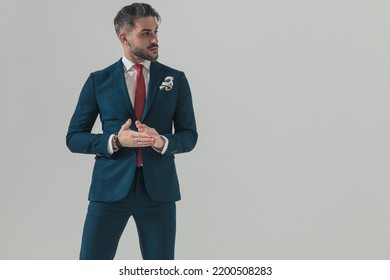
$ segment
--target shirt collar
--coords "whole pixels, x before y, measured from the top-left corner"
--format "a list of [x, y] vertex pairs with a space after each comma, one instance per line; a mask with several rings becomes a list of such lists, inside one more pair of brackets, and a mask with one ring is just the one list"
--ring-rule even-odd
[[[122, 61], [124, 66], [127, 71], [128, 71], [136, 64], [134, 63], [129, 60], [123, 55], [122, 57]], [[147, 60], [145, 60], [141, 63], [140, 64], [144, 65], [144, 69], [145, 67], [149, 72], [150, 70], [151, 61]]]

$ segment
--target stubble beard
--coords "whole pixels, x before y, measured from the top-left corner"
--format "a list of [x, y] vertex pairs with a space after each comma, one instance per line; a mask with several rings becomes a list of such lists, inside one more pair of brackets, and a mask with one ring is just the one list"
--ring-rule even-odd
[[137, 57], [141, 59], [152, 61], [154, 61], [158, 59], [158, 53], [154, 56], [152, 56], [146, 53], [147, 52], [139, 48], [135, 48], [130, 51], [130, 54]]

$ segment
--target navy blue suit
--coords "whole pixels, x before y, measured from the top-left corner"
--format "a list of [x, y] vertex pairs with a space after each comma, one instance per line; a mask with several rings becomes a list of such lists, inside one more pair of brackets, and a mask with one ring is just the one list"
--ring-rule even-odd
[[[131, 129], [136, 130], [135, 126], [136, 116], [130, 100], [125, 81], [123, 64], [121, 60], [102, 70], [92, 73], [87, 80], [82, 90], [74, 113], [71, 119], [66, 139], [67, 146], [72, 152], [96, 155], [89, 195], [90, 202], [99, 203], [121, 203], [128, 198], [132, 188], [136, 188], [137, 182], [141, 173], [142, 188], [145, 188], [146, 194], [151, 200], [157, 203], [173, 203], [181, 198], [178, 179], [175, 166], [175, 154], [192, 151], [196, 144], [198, 138], [190, 88], [184, 73], [166, 66], [156, 61], [151, 62], [147, 98], [143, 115], [140, 121], [150, 127], [155, 128], [158, 133], [166, 137], [169, 141], [167, 151], [162, 155], [150, 147], [142, 148], [143, 167], [139, 170], [136, 166], [137, 148], [123, 148], [111, 155], [108, 152], [107, 147], [110, 136], [120, 130], [121, 126], [130, 118], [132, 122]], [[167, 91], [159, 87], [167, 76], [173, 77], [173, 88]], [[102, 125], [102, 133], [96, 134], [90, 133], [98, 115]], [[85, 224], [84, 233], [89, 230]], [[137, 190], [132, 190], [134, 195]]]

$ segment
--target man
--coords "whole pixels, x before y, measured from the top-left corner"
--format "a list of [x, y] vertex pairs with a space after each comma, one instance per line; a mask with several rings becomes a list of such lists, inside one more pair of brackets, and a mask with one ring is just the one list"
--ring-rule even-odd
[[[95, 154], [95, 162], [89, 194], [89, 204], [83, 231], [80, 259], [114, 259], [119, 240], [129, 218], [133, 215], [136, 225], [143, 259], [174, 259], [176, 223], [176, 201], [180, 199], [179, 185], [174, 162], [175, 154], [189, 152], [195, 147], [197, 140], [197, 133], [191, 94], [188, 82], [183, 72], [175, 70], [157, 62], [158, 54], [158, 44], [157, 33], [160, 16], [149, 4], [135, 3], [121, 9], [114, 20], [115, 29], [124, 51], [123, 56], [120, 60], [105, 69], [91, 73], [82, 90], [66, 136], [67, 146], [72, 152], [90, 154]], [[90, 133], [98, 115], [102, 124], [102, 133], [97, 134]]]

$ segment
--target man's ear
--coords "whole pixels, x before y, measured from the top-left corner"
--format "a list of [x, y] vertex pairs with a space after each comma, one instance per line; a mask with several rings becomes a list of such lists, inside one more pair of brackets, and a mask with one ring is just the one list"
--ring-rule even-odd
[[120, 32], [118, 36], [119, 39], [122, 44], [123, 45], [124, 45], [128, 46], [129, 44], [128, 40], [127, 39], [127, 34], [124, 32]]

